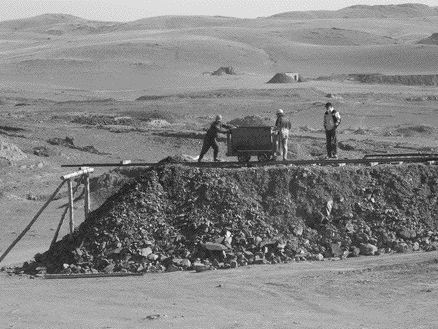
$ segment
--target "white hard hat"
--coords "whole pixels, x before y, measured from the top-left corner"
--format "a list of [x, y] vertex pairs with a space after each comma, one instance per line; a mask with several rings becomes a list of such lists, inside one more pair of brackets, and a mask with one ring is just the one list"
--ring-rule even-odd
[[215, 120], [218, 121], [222, 121], [222, 116], [220, 115], [216, 115], [216, 116]]
[[278, 109], [277, 111], [277, 115], [284, 115], [284, 111], [282, 109]]

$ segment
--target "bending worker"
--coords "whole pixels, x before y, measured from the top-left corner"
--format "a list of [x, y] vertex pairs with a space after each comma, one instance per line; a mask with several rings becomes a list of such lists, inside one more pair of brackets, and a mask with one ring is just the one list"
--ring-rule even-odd
[[197, 162], [201, 162], [203, 157], [208, 151], [212, 146], [213, 150], [213, 157], [215, 162], [222, 160], [218, 159], [219, 147], [217, 139], [219, 133], [226, 133], [233, 127], [222, 123], [222, 115], [217, 115], [214, 122], [212, 122], [210, 127], [207, 132], [204, 138], [202, 149], [199, 157]]
[[284, 112], [282, 109], [278, 109], [280, 110], [277, 110], [277, 118], [275, 124], [274, 131], [278, 134], [276, 135], [277, 141], [276, 140], [277, 146], [277, 153], [278, 155], [282, 154], [283, 160], [287, 160], [288, 147], [287, 143], [288, 145], [289, 132], [291, 128], [291, 122], [288, 120], [284, 118]]

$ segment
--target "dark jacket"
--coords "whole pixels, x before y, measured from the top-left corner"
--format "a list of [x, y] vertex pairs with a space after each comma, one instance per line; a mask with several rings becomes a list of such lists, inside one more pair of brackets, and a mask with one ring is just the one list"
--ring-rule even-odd
[[288, 120], [284, 119], [284, 117], [282, 116], [278, 116], [276, 122], [275, 121], [275, 126], [276, 130], [280, 130], [284, 128], [288, 129], [289, 131], [291, 128], [291, 122]]
[[229, 132], [227, 131], [233, 127], [228, 125], [221, 123], [223, 122], [214, 121], [211, 125], [209, 129], [207, 131], [205, 138], [208, 139], [214, 139], [218, 138], [218, 134], [221, 133], [225, 133]]
[[341, 118], [339, 112], [337, 112], [334, 108], [333, 111], [331, 111], [327, 110], [324, 115], [324, 120], [323, 124], [326, 131], [330, 131], [337, 128], [341, 121]]

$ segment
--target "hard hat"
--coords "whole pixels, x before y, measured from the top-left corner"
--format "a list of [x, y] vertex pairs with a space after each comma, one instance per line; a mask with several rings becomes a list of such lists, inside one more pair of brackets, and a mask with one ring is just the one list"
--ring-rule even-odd
[[277, 115], [284, 115], [284, 111], [282, 109], [278, 109], [277, 111]]
[[222, 116], [220, 115], [216, 115], [215, 121], [222, 121]]

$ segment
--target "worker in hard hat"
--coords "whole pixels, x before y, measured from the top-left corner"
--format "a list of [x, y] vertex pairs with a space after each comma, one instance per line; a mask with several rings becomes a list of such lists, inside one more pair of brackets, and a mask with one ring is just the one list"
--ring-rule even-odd
[[278, 109], [276, 113], [277, 117], [275, 124], [274, 131], [276, 139], [276, 145], [277, 155], [282, 155], [283, 160], [287, 160], [288, 146], [288, 140], [291, 127], [291, 122], [285, 118], [284, 110]]
[[222, 115], [217, 115], [215, 119], [211, 124], [204, 138], [202, 149], [199, 157], [197, 162], [201, 162], [203, 157], [208, 151], [212, 146], [213, 150], [213, 158], [215, 162], [222, 161], [218, 157], [219, 151], [219, 147], [217, 139], [219, 133], [226, 133], [234, 126], [227, 125], [222, 122]]

